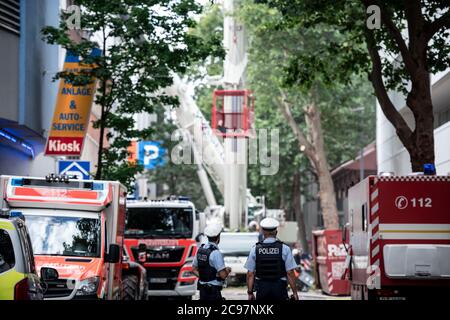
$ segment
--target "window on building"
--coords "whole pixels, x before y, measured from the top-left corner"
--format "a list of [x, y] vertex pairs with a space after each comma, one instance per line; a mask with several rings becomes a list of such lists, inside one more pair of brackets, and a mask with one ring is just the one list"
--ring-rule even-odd
[[6, 30], [15, 34], [20, 35], [20, 0], [0, 0], [0, 29]]

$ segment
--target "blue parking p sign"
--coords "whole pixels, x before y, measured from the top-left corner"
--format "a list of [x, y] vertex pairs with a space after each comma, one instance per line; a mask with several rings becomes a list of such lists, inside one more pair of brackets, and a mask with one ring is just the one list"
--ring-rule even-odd
[[160, 142], [156, 141], [140, 141], [138, 145], [138, 159], [139, 163], [143, 165], [145, 169], [152, 170], [160, 166], [164, 166], [166, 162], [165, 157], [167, 150], [163, 148]]
[[77, 179], [82, 180], [90, 179], [90, 162], [88, 161], [59, 161], [58, 164], [58, 170], [59, 174], [64, 174], [70, 176], [75, 176]]

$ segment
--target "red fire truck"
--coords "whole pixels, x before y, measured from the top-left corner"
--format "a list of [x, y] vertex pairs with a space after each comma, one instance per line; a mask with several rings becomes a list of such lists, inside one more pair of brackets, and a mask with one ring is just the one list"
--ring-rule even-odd
[[450, 176], [434, 176], [430, 175], [406, 176], [380, 175], [382, 176], [370, 176], [349, 190], [349, 224], [350, 244], [346, 275], [350, 278], [352, 299], [405, 299], [421, 297], [429, 297], [435, 294], [439, 294], [450, 289]]
[[127, 220], [125, 234], [125, 244], [127, 255], [130, 260], [141, 263], [147, 269], [148, 291], [148, 296], [167, 296], [191, 299], [196, 292], [196, 283], [197, 279], [192, 272], [192, 262], [197, 250], [195, 238], [204, 227], [204, 221], [201, 214], [196, 212], [194, 204], [183, 197], [172, 197], [168, 200], [154, 201], [135, 201], [131, 200], [127, 202]]
[[43, 268], [56, 270], [53, 275], [45, 284], [44, 299], [135, 299], [146, 296], [138, 291], [144, 272], [143, 267], [122, 262], [126, 190], [119, 182], [83, 180], [73, 180], [65, 176], [56, 176], [52, 175], [45, 178], [6, 176], [0, 176], [1, 209], [10, 211], [11, 215], [18, 215], [24, 217], [31, 239], [37, 272]]

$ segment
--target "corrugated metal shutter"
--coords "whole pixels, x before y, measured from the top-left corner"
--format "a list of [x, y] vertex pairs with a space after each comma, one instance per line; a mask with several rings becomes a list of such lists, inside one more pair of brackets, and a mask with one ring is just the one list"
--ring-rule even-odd
[[18, 35], [20, 34], [20, 0], [0, 0], [0, 28], [7, 30], [14, 33]]

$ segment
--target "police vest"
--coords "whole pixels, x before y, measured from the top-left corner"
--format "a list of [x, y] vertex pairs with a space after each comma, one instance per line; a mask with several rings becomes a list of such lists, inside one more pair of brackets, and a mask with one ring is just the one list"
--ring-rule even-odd
[[272, 243], [268, 243], [258, 242], [255, 247], [256, 253], [256, 277], [262, 280], [277, 280], [287, 275], [284, 261], [282, 255], [283, 243], [278, 240]]
[[199, 249], [198, 248], [197, 254], [198, 268], [199, 276], [199, 280], [203, 282], [209, 282], [215, 280], [222, 281], [222, 279], [217, 276], [217, 272], [216, 268], [212, 267], [209, 262], [211, 253], [217, 249], [216, 247], [210, 246], [207, 249], [203, 243]]

